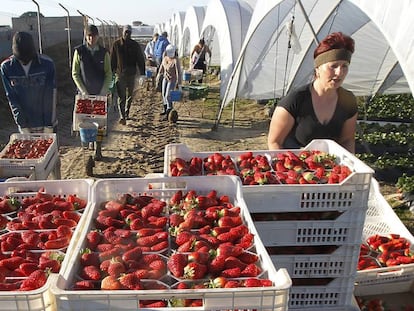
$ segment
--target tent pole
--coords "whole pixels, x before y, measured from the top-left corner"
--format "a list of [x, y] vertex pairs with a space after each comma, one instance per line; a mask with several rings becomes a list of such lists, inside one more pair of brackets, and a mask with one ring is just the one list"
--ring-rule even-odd
[[235, 118], [235, 110], [236, 100], [234, 97], [233, 101], [232, 110], [232, 128], [234, 128]]
[[316, 45], [320, 44], [316, 34], [314, 29], [304, 8], [302, 3], [301, 0], [297, 0], [297, 1], [302, 12], [305, 18], [306, 22], [309, 26], [313, 35]]

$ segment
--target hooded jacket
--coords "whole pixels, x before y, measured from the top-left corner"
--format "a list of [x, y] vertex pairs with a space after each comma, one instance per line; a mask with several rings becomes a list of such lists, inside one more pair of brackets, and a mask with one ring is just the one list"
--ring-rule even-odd
[[29, 70], [27, 76], [19, 60], [13, 55], [1, 62], [1, 74], [4, 87], [15, 122], [22, 128], [46, 127], [55, 125], [56, 117], [54, 94], [56, 88], [55, 73], [55, 67], [53, 62], [47, 55], [36, 55], [33, 59]]

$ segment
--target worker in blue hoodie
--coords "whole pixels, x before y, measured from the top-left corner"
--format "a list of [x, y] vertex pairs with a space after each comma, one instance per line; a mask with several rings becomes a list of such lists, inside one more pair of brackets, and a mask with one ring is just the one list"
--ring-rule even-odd
[[36, 50], [33, 38], [28, 32], [16, 32], [13, 37], [12, 44], [12, 55], [6, 59], [1, 64], [1, 74], [2, 80], [11, 111], [16, 124], [20, 133], [53, 133], [57, 126], [56, 111], [56, 88], [55, 65], [51, 58], [43, 54], [39, 55]]
[[155, 59], [158, 69], [161, 65], [162, 61], [166, 48], [170, 43], [167, 38], [168, 36], [167, 32], [162, 32], [161, 36], [159, 36], [159, 37], [155, 44], [154, 49]]

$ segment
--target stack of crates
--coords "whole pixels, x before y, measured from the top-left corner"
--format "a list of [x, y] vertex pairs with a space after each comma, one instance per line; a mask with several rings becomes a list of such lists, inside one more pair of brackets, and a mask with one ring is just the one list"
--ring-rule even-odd
[[[250, 212], [257, 231], [267, 251], [271, 257], [276, 269], [286, 268], [292, 280], [289, 302], [289, 310], [354, 310], [353, 294], [356, 271], [373, 170], [332, 140], [314, 140], [303, 149], [306, 150], [320, 150], [336, 156], [340, 164], [346, 165], [352, 170], [352, 174], [339, 184], [305, 184], [249, 185], [243, 186], [243, 197]], [[169, 162], [178, 156], [188, 161], [195, 156], [204, 158], [215, 152], [193, 153], [181, 145], [167, 145], [164, 166], [164, 173], [169, 174]], [[253, 155], [262, 154], [271, 159], [278, 153], [284, 152], [287, 150], [254, 150]], [[222, 151], [222, 155], [229, 155], [234, 159], [247, 151]], [[289, 150], [296, 153], [300, 150]]]

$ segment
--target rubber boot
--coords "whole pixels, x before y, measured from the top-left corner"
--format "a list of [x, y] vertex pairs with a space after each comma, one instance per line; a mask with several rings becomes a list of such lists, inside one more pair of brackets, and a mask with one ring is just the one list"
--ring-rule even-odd
[[93, 168], [95, 165], [94, 161], [92, 157], [93, 156], [89, 156], [86, 164], [85, 171], [86, 175], [89, 176], [93, 176]]
[[163, 112], [160, 113], [160, 115], [166, 115], [167, 113], [167, 105], [163, 105], [163, 110], [164, 108]]
[[167, 121], [168, 119], [169, 113], [171, 112], [172, 108], [168, 108], [166, 111], [165, 115], [162, 119], [162, 121]]
[[94, 159], [96, 161], [101, 161], [103, 157], [102, 154], [101, 149], [102, 151], [102, 142], [97, 141], [96, 144]]

